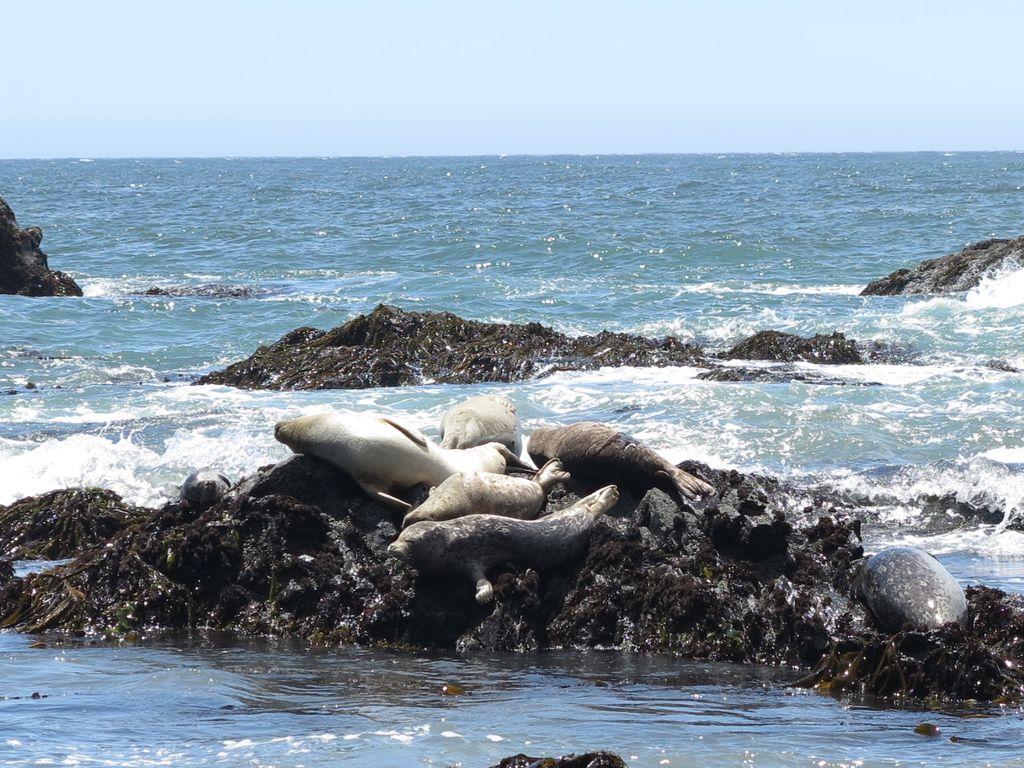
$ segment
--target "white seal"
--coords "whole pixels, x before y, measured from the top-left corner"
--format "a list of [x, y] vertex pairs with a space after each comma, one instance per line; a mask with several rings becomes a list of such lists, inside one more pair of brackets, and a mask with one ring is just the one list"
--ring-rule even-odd
[[322, 413], [279, 422], [275, 425], [275, 438], [296, 452], [318, 457], [349, 474], [369, 496], [403, 511], [411, 509], [408, 503], [394, 495], [421, 484], [431, 487], [439, 485], [448, 477], [459, 472], [485, 472], [504, 473], [507, 466], [533, 470], [502, 444], [491, 443], [469, 449], [445, 449], [438, 446], [416, 429], [402, 424], [392, 418], [359, 414]]

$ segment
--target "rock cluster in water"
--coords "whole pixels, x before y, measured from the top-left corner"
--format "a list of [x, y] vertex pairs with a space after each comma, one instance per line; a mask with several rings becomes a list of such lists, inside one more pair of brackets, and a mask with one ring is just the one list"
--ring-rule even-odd
[[[678, 502], [655, 488], [637, 498], [626, 493], [611, 511], [597, 520], [584, 554], [554, 569], [525, 568], [511, 562], [488, 574], [494, 585], [494, 604], [483, 606], [474, 599], [472, 582], [458, 576], [420, 575], [385, 551], [397, 535], [400, 514], [368, 498], [347, 475], [314, 457], [294, 456], [243, 481], [202, 513], [177, 500], [155, 510], [139, 510], [102, 491], [62, 491], [0, 508], [5, 556], [74, 557], [71, 562], [18, 578], [0, 568], [0, 625], [26, 632], [91, 633], [128, 638], [158, 628], [209, 628], [337, 643], [454, 651], [526, 651], [549, 648], [602, 648], [675, 654], [690, 658], [784, 665], [813, 670], [803, 682], [827, 691], [845, 690], [912, 697], [993, 700], [1022, 697], [1024, 678], [1017, 664], [1024, 654], [1024, 607], [1020, 599], [992, 589], [968, 589], [969, 621], [929, 631], [878, 631], [852, 589], [862, 551], [857, 520], [835, 500], [784, 486], [775, 480], [684, 463], [681, 467], [710, 481], [716, 491], [697, 503]], [[571, 483], [552, 491], [544, 513], [562, 508], [595, 488]]]
[[991, 239], [970, 245], [961, 251], [925, 261], [912, 269], [901, 269], [868, 284], [860, 295], [892, 295], [946, 293], [970, 290], [978, 285], [982, 279], [998, 270], [1011, 268], [1018, 269], [1024, 267], [1024, 236], [1011, 239]]
[[18, 226], [13, 212], [5, 200], [0, 197], [0, 294], [15, 294], [27, 296], [82, 296], [82, 291], [73, 278], [62, 272], [50, 270], [46, 256], [39, 248], [43, 233], [37, 226], [23, 229]]
[[[222, 384], [251, 389], [345, 389], [444, 383], [511, 382], [544, 376], [556, 371], [583, 370], [619, 366], [671, 366], [690, 365], [710, 369], [706, 377], [721, 380], [825, 380], [820, 374], [788, 368], [773, 370], [746, 370], [738, 377], [734, 368], [723, 368], [719, 356], [709, 354], [703, 347], [671, 337], [651, 339], [631, 334], [606, 332], [573, 338], [537, 323], [503, 324], [466, 320], [448, 312], [411, 312], [381, 304], [372, 311], [327, 332], [307, 327], [296, 329], [269, 346], [263, 346], [248, 358], [200, 378], [198, 384]], [[863, 363], [866, 355], [875, 360], [886, 351], [873, 343], [863, 348], [840, 333], [805, 338], [775, 331], [760, 332], [720, 357], [789, 362], [836, 363]]]

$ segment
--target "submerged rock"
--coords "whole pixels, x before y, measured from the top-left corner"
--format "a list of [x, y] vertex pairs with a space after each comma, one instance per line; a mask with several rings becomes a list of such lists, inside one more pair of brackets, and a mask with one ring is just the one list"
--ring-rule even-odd
[[415, 385], [429, 383], [466, 383], [518, 381], [562, 370], [586, 370], [606, 366], [658, 366], [691, 364], [702, 356], [700, 348], [671, 337], [656, 340], [606, 331], [592, 336], [570, 337], [538, 324], [496, 324], [465, 320], [447, 312], [410, 312], [381, 304], [368, 315], [361, 315], [330, 331], [300, 327], [269, 346], [260, 347], [250, 358], [199, 378], [198, 384], [223, 384], [252, 389], [317, 389]]
[[269, 294], [268, 290], [251, 286], [223, 284], [205, 284], [192, 286], [174, 286], [164, 287], [154, 286], [147, 289], [142, 295], [148, 296], [178, 298], [251, 298], [256, 296]]
[[1024, 267], [1024, 236], [1011, 239], [992, 239], [972, 244], [959, 252], [924, 261], [914, 268], [897, 270], [884, 277], [871, 282], [863, 290], [861, 295], [896, 295], [942, 293], [966, 291], [976, 287], [986, 276], [1000, 269]]
[[46, 256], [39, 247], [43, 234], [37, 226], [23, 229], [18, 226], [13, 212], [6, 202], [0, 197], [0, 294], [15, 294], [27, 296], [82, 296], [82, 291], [73, 278], [62, 272], [50, 270]]

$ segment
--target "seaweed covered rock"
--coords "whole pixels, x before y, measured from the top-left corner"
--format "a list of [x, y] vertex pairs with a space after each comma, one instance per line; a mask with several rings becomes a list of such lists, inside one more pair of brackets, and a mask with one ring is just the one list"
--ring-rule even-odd
[[1015, 269], [1024, 267], [1024, 236], [1011, 239], [991, 239], [969, 245], [961, 251], [925, 261], [913, 268], [897, 270], [884, 277], [871, 282], [863, 290], [861, 295], [897, 295], [943, 293], [966, 291], [975, 287], [987, 276], [1001, 269]]
[[43, 233], [37, 226], [23, 229], [18, 226], [13, 212], [5, 200], [0, 197], [0, 294], [17, 294], [27, 296], [82, 296], [82, 291], [73, 278], [62, 272], [50, 270], [47, 257], [39, 248]]
[[544, 757], [530, 757], [522, 753], [502, 759], [494, 768], [627, 768], [627, 764], [616, 754], [605, 751], [600, 751], [576, 755], [564, 756], [560, 758]]
[[777, 331], [766, 330], [757, 333], [736, 345], [720, 356], [726, 359], [751, 360], [763, 360], [785, 362], [804, 362], [824, 364], [859, 364], [864, 362], [856, 342], [846, 338], [842, 332], [835, 332], [829, 335], [821, 334], [808, 338]]
[[0, 506], [0, 555], [17, 559], [57, 559], [73, 557], [85, 549], [101, 545], [132, 523], [144, 517], [148, 511], [125, 503], [117, 493], [103, 489], [64, 489], [22, 499], [8, 506]]
[[329, 332], [306, 327], [291, 332], [270, 346], [261, 347], [247, 359], [200, 378], [198, 384], [223, 384], [252, 389], [299, 389], [358, 388], [443, 383], [506, 382], [527, 379], [560, 370], [582, 370], [621, 365], [658, 366], [691, 364], [702, 356], [700, 348], [671, 337], [654, 340], [628, 334], [604, 332], [592, 336], [570, 337], [538, 324], [496, 324], [465, 320], [448, 312], [409, 312], [382, 304], [367, 315], [361, 315]]
[[[690, 462], [680, 466], [707, 479], [716, 489], [700, 502], [683, 503], [655, 488], [637, 497], [624, 492], [616, 505], [595, 521], [585, 552], [553, 567], [506, 562], [486, 573], [494, 586], [494, 604], [483, 606], [474, 599], [474, 583], [463, 575], [421, 574], [386, 553], [398, 533], [397, 513], [368, 498], [350, 478], [315, 457], [296, 456], [242, 481], [210, 509], [200, 512], [176, 501], [147, 512], [97, 546], [79, 552], [73, 561], [44, 572], [0, 579], [0, 625], [18, 630], [128, 634], [155, 628], [203, 627], [338, 643], [485, 652], [561, 648], [608, 648], [738, 662], [794, 665], [816, 670], [810, 681], [825, 690], [840, 690], [854, 661], [856, 686], [889, 694], [1020, 698], [1019, 664], [1024, 634], [1024, 605], [996, 590], [971, 590], [969, 624], [891, 638], [874, 629], [867, 611], [854, 597], [853, 583], [862, 554], [858, 521], [831, 497], [789, 487], [771, 478], [715, 470]], [[595, 489], [573, 479], [551, 491], [544, 511], [550, 515]]]
[[969, 622], [965, 628], [953, 621], [931, 632], [907, 630], [892, 634], [868, 631], [856, 636], [842, 637], [832, 643], [812, 672], [796, 684], [833, 694], [856, 694], [888, 698], [913, 699], [937, 702], [973, 700], [995, 702], [1024, 700], [1024, 674], [1019, 667], [1024, 656], [1024, 598], [987, 587], [967, 588]]

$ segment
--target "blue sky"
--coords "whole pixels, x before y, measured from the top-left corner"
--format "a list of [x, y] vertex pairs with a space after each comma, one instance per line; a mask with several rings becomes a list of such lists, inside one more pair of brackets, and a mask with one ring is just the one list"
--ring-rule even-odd
[[0, 157], [342, 155], [939, 150], [1024, 149], [1023, 67], [1017, 39], [1024, 26], [1024, 3], [991, 0], [912, 2], [743, 1], [695, 2], [512, 2], [289, 1], [59, 2], [6, 3], [3, 12], [6, 95], [0, 102]]

